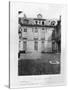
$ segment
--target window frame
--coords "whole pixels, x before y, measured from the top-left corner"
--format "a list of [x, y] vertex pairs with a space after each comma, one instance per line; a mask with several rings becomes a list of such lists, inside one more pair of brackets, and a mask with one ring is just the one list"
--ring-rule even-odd
[[27, 32], [27, 27], [26, 29], [25, 27], [23, 32]]

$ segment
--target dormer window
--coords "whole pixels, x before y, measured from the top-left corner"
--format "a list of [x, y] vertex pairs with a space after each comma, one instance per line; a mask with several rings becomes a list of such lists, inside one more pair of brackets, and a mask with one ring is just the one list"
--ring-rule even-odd
[[42, 21], [42, 25], [44, 25], [44, 21]]
[[55, 21], [52, 21], [51, 24], [52, 25], [54, 26], [55, 25]]
[[38, 23], [36, 20], [36, 25]]
[[39, 19], [43, 18], [42, 17], [42, 14], [38, 14], [37, 17]]

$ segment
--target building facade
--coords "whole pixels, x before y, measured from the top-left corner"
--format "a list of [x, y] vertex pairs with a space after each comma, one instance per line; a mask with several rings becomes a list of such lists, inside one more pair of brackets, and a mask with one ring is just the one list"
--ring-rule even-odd
[[57, 53], [59, 50], [58, 51], [60, 44], [59, 46], [58, 41], [61, 41], [60, 35], [61, 37], [60, 33], [61, 35], [61, 28], [59, 27], [61, 27], [60, 23], [61, 25], [61, 21], [60, 19], [58, 20], [47, 19], [43, 19], [42, 15], [40, 13], [39, 15], [38, 13], [37, 18], [27, 18], [25, 14], [23, 17], [19, 17], [18, 22], [19, 26], [18, 30], [19, 40], [19, 52], [23, 53], [38, 52], [40, 53], [51, 52], [55, 51], [54, 52], [56, 51]]

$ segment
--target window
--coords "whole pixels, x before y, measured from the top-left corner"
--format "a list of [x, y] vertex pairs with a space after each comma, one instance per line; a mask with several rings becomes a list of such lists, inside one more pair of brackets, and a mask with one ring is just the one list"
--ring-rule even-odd
[[44, 28], [41, 29], [44, 30]]
[[34, 49], [37, 50], [38, 50], [38, 42], [39, 41], [35, 40], [34, 45]]
[[44, 47], [45, 43], [44, 40], [41, 41], [42, 45], [42, 53], [46, 52], [45, 51], [45, 45]]
[[28, 24], [30, 22], [28, 20], [24, 19], [24, 24]]
[[23, 38], [22, 37], [22, 34], [19, 30], [18, 34], [19, 32], [19, 39]]
[[44, 41], [45, 39], [45, 37], [42, 37], [41, 40]]
[[18, 31], [19, 34], [21, 34], [22, 30], [22, 28], [23, 27], [19, 26]]
[[26, 53], [27, 46], [27, 42], [25, 41], [23, 41], [23, 49]]
[[38, 23], [36, 20], [36, 25]]
[[44, 39], [42, 39], [42, 43], [44, 43]]
[[39, 21], [39, 26], [41, 23], [41, 21]]
[[42, 25], [44, 25], [44, 21], [43, 20]]
[[27, 32], [27, 30], [28, 29], [24, 28], [24, 32]]
[[37, 26], [35, 29], [35, 32], [38, 32]]
[[27, 38], [25, 37], [23, 37], [23, 40], [27, 40]]
[[38, 38], [36, 37], [34, 37], [34, 40], [38, 40]]
[[53, 21], [52, 20], [51, 25], [55, 25], [55, 21]]
[[38, 50], [38, 38], [34, 38], [34, 49], [37, 50]]

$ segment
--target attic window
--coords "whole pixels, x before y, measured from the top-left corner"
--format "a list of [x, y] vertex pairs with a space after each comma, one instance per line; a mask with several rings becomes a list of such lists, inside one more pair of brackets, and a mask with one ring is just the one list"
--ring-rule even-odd
[[36, 25], [38, 23], [36, 20]]
[[52, 20], [51, 25], [55, 25], [55, 21], [53, 21]]
[[44, 25], [44, 21], [43, 20], [42, 25]]
[[43, 17], [41, 16], [43, 15], [39, 14], [38, 13], [37, 18], [41, 19]]

